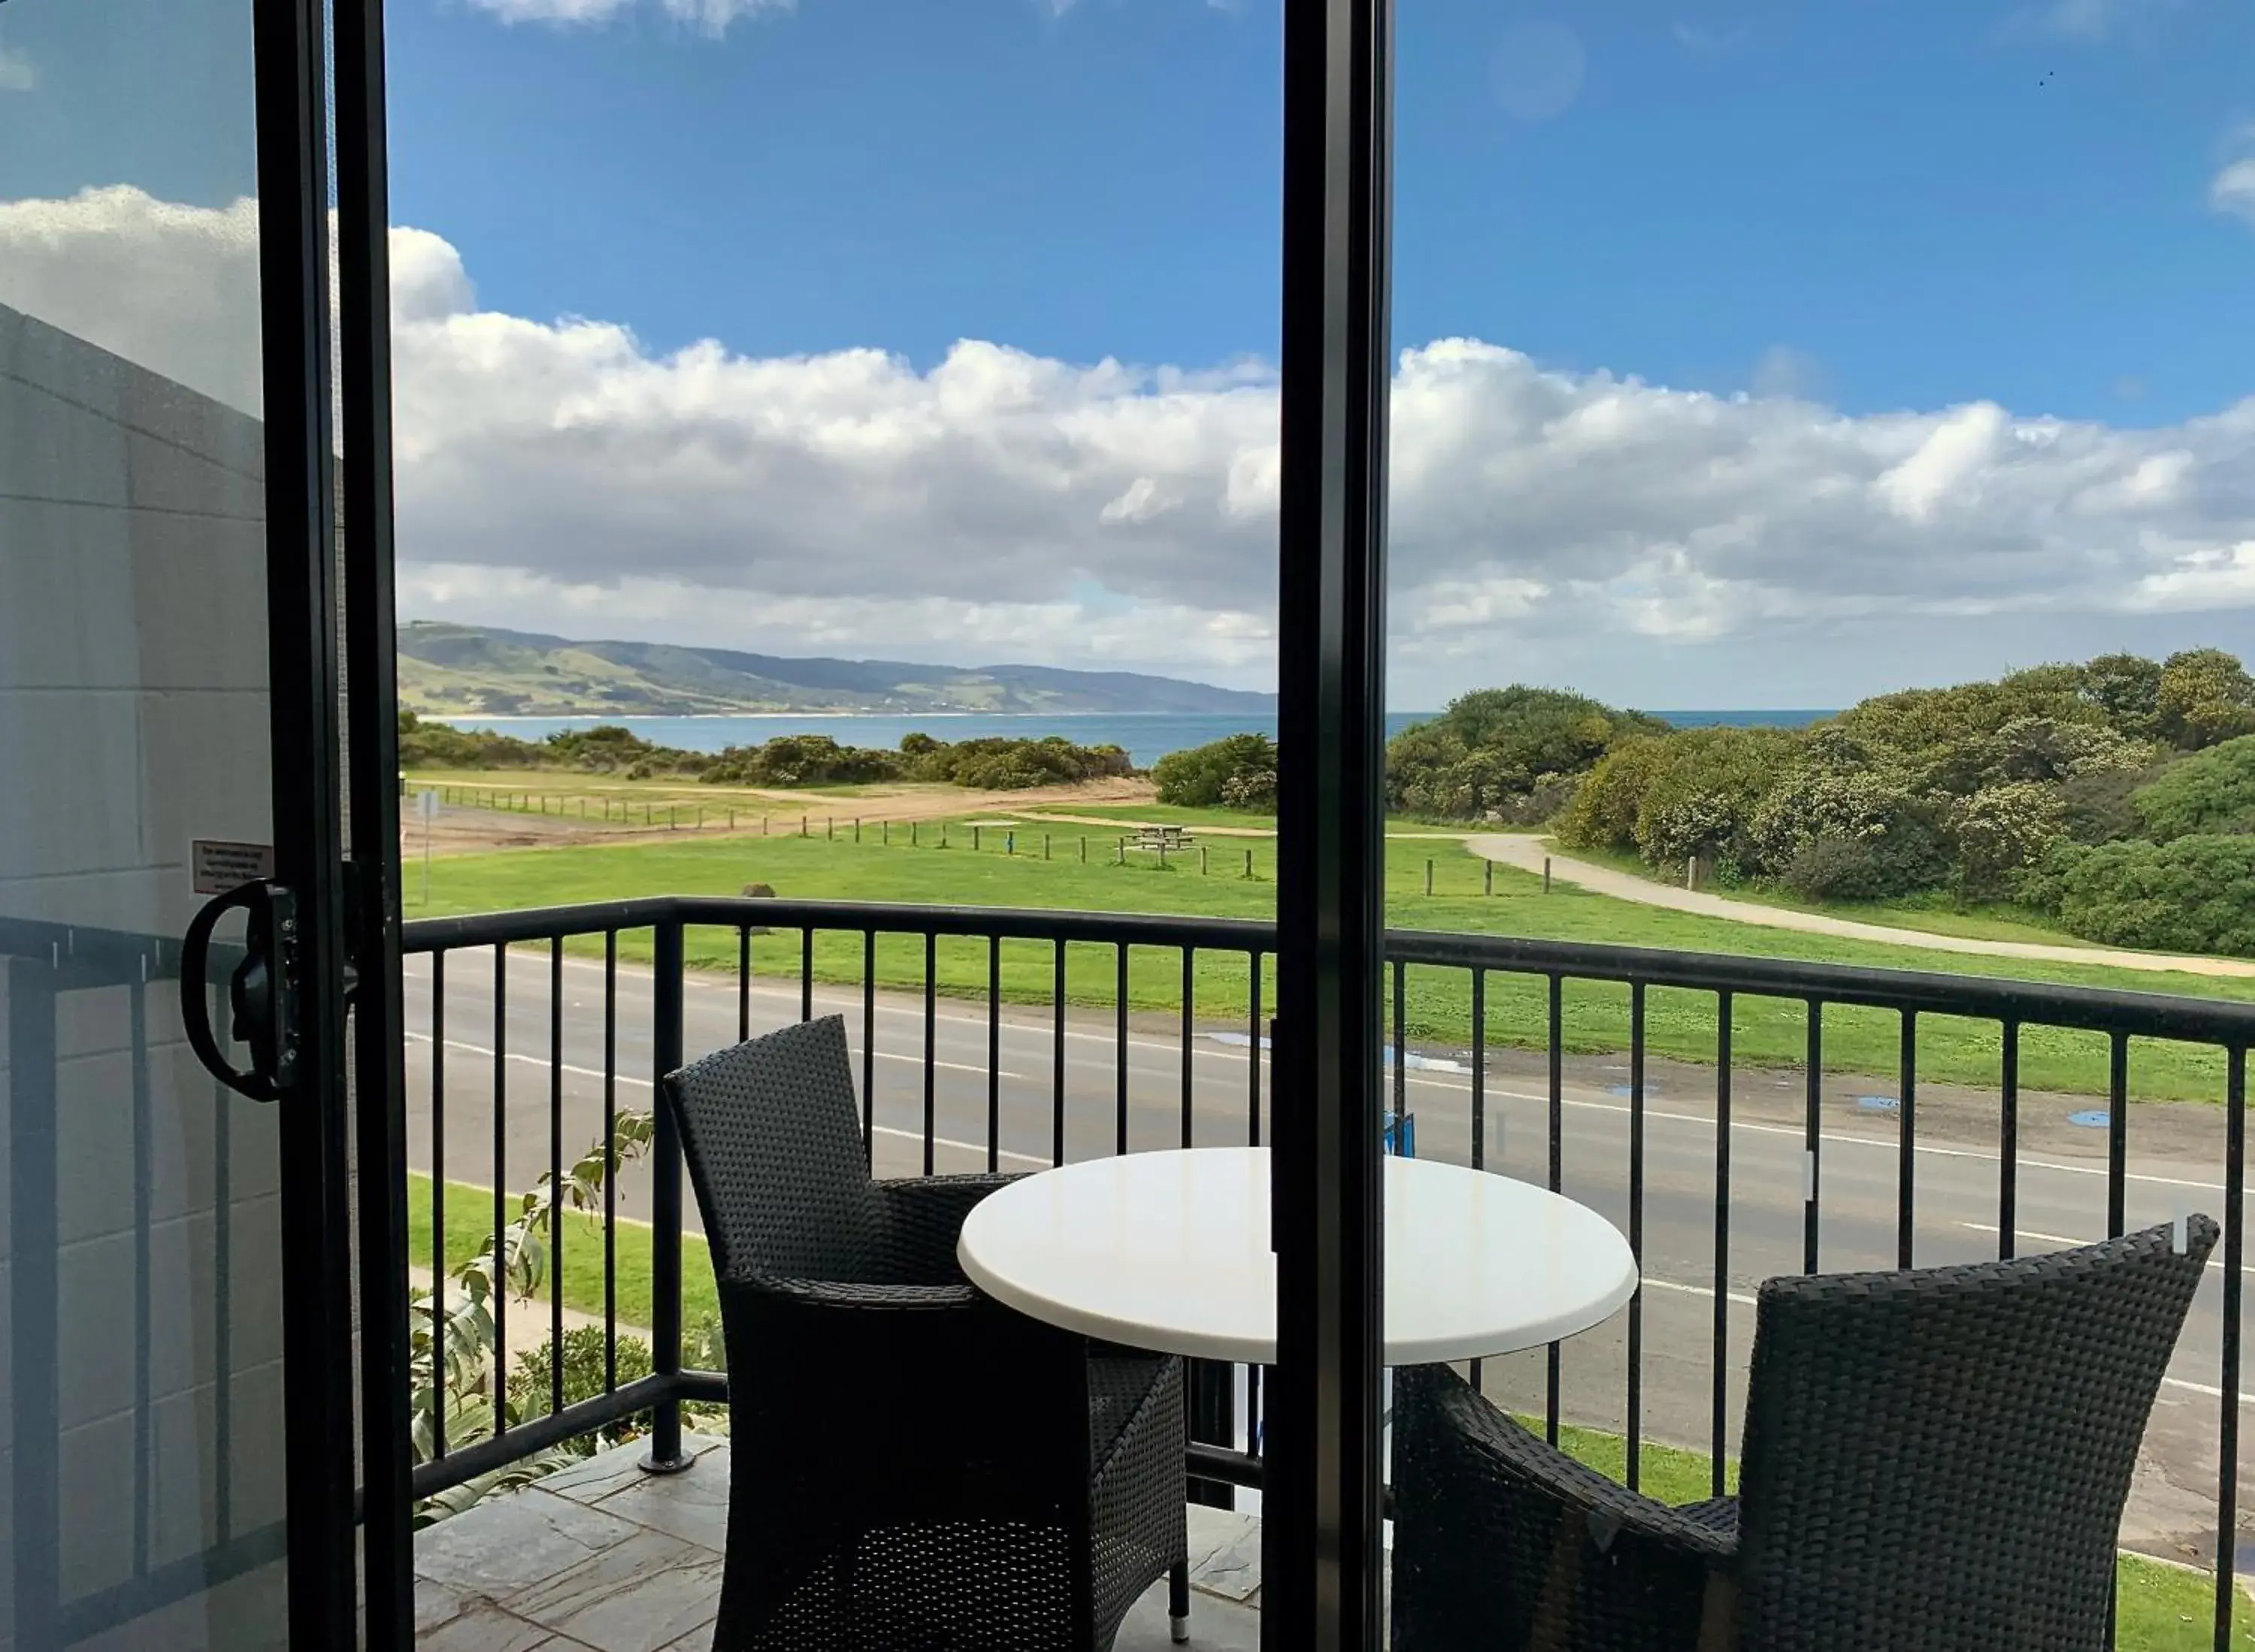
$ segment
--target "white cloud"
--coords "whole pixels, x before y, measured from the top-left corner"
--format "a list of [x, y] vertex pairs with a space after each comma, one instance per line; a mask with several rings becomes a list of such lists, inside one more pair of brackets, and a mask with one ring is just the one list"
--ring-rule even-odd
[[2082, 43], [2104, 41], [2125, 32], [2149, 25], [2165, 12], [2176, 9], [2181, 0], [2048, 0], [2023, 16], [2023, 20], [2039, 32]]
[[[1207, 371], [1064, 362], [973, 340], [923, 367], [875, 349], [747, 359], [711, 341], [659, 354], [615, 324], [482, 310], [458, 252], [437, 235], [401, 228], [392, 235], [402, 610], [584, 634], [639, 635], [769, 650], [1118, 664], [1260, 685], [1273, 669], [1279, 401], [1273, 373], [1254, 363]], [[1710, 395], [1611, 374], [1547, 371], [1520, 353], [1472, 339], [1440, 339], [1401, 353], [1394, 385], [1393, 603], [1400, 704], [1427, 704], [1472, 683], [1541, 674], [1652, 703], [1825, 703], [1862, 688], [2122, 644], [2161, 624], [2227, 641], [2255, 606], [2255, 398], [2169, 427], [2135, 429], [2018, 414], [1992, 402], [1851, 418], [1804, 397]], [[120, 188], [0, 207], [0, 299], [240, 405], [256, 405], [255, 208], [186, 209]], [[1770, 686], [1801, 670], [1822, 691]]]
[[1767, 348], [1757, 360], [1749, 385], [1756, 396], [1811, 398], [1820, 395], [1826, 377], [1821, 362], [1810, 354], [1782, 344]]
[[2235, 135], [2228, 159], [2211, 182], [2209, 200], [2214, 210], [2237, 217], [2255, 226], [2255, 126], [2243, 128]]
[[622, 15], [647, 7], [674, 21], [717, 37], [737, 19], [794, 11], [797, 0], [467, 0], [470, 4], [509, 24], [528, 23], [589, 26], [604, 25]]
[[1565, 25], [1545, 18], [1516, 24], [1506, 31], [1490, 61], [1490, 81], [1494, 95], [1507, 113], [1522, 121], [1537, 123], [1560, 115], [1574, 102], [1583, 88], [1586, 69], [1585, 53], [1578, 35]]
[[37, 67], [29, 58], [20, 52], [0, 46], [0, 92], [27, 92], [36, 89], [38, 83]]

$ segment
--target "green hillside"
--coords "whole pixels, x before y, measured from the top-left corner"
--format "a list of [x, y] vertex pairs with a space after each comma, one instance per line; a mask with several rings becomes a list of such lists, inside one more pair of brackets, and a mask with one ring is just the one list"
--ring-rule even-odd
[[889, 661], [778, 657], [732, 650], [622, 641], [587, 641], [435, 622], [411, 622], [401, 627], [398, 638], [399, 692], [403, 706], [426, 714], [569, 715], [649, 715], [825, 711], [882, 713], [1092, 714], [1272, 712], [1275, 698], [1162, 677], [1011, 664], [957, 667]]

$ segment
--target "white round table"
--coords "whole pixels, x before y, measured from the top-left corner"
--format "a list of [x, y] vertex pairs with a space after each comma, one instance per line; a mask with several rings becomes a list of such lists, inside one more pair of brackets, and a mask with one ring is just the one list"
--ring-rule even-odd
[[[957, 1256], [969, 1279], [993, 1297], [1033, 1318], [1100, 1339], [1185, 1356], [1262, 1366], [1275, 1362], [1275, 1259], [1270, 1248], [1270, 1157], [1265, 1149], [1202, 1149], [1132, 1154], [1069, 1164], [1015, 1182], [979, 1202], [962, 1227]], [[1386, 1365], [1409, 1366], [1514, 1353], [1573, 1335], [1611, 1316], [1635, 1292], [1639, 1274], [1626, 1239], [1602, 1216], [1557, 1194], [1499, 1175], [1435, 1162], [1391, 1156], [1386, 1162]]]

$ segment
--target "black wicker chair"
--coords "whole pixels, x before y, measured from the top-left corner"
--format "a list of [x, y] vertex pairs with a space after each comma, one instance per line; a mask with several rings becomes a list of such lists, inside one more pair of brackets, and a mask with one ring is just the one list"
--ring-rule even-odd
[[1401, 1372], [1396, 1385], [1393, 1641], [1403, 1652], [2096, 1652], [2105, 1647], [2118, 1529], [2147, 1416], [2218, 1229], [2208, 1217], [2189, 1218], [2181, 1254], [2167, 1226], [2082, 1248], [2006, 1262], [1900, 1272], [1771, 1279], [1760, 1292], [1738, 1497], [1670, 1508], [1640, 1497], [1565, 1457], [1510, 1420], [1445, 1366]]
[[663, 1093], [678, 1122], [718, 1279], [729, 1373], [732, 1456], [728, 1543], [714, 1652], [941, 1652], [994, 1647], [1024, 1652], [1106, 1652], [1132, 1602], [1158, 1578], [1171, 1575], [1176, 1639], [1186, 1636], [1185, 1420], [1179, 1360], [1103, 1348], [1008, 1311], [975, 1292], [957, 1268], [954, 1244], [969, 1208], [1010, 1177], [986, 1174], [876, 1182], [868, 1174], [843, 1022], [834, 1017], [795, 1026], [712, 1055], [669, 1077]]

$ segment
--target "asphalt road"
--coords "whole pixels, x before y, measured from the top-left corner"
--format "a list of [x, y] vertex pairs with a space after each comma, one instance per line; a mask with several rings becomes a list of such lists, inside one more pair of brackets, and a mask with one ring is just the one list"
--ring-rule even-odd
[[[1649, 1439], [1705, 1449], [1712, 1437], [1711, 1394], [1718, 1328], [1726, 1381], [1725, 1438], [1734, 1451], [1759, 1281], [1802, 1269], [1805, 1177], [1802, 1075], [1742, 1070], [1733, 1079], [1727, 1239], [1718, 1313], [1715, 1073], [1655, 1063], [1648, 1073], [1643, 1180], [1642, 1428]], [[603, 972], [594, 962], [564, 961], [560, 1084], [551, 1060], [550, 964], [537, 953], [512, 953], [498, 1023], [492, 953], [467, 951], [448, 959], [445, 1009], [444, 1175], [449, 1181], [529, 1187], [558, 1154], [568, 1163], [601, 1135], [604, 1091]], [[2156, 1409], [2125, 1529], [2125, 1542], [2183, 1559], [2212, 1550], [2219, 1411], [2223, 1266], [2212, 1262]], [[1071, 1010], [1064, 1031], [1064, 1135], [1066, 1158], [1136, 1150], [1184, 1143], [1185, 1064], [1173, 1018], [1135, 1017], [1123, 1053], [1110, 1010]], [[1922, 1091], [1914, 1174], [1914, 1260], [1922, 1266], [1996, 1255], [1999, 1185], [1992, 1100]], [[1895, 1266], [1899, 1228], [1898, 1146], [1893, 1117], [1864, 1110], [1852, 1074], [1827, 1079], [1821, 1144], [1820, 1264], [1826, 1271]], [[2023, 1254], [2103, 1236], [2105, 1230], [2104, 1132], [2066, 1129], [2067, 1098], [2047, 1110], [2031, 1097], [2017, 1177], [2016, 1228]], [[1619, 1060], [1575, 1058], [1567, 1064], [1561, 1133], [1562, 1189], [1628, 1230], [1630, 1107]], [[2216, 1110], [2176, 1109], [2133, 1124], [2125, 1218], [2133, 1227], [2221, 1206], [2221, 1131]], [[932, 1167], [943, 1172], [987, 1163], [990, 1030], [984, 1005], [941, 1000], [931, 1022]], [[1048, 1012], [1005, 1008], [994, 1042], [995, 1161], [1007, 1170], [1050, 1163], [1057, 1128], [1055, 1023]], [[924, 1169], [925, 1007], [915, 994], [885, 993], [875, 1001], [875, 1116], [879, 1172], [912, 1175]], [[1487, 1077], [1486, 1166], [1537, 1181], [1548, 1174], [1548, 1098], [1541, 1053], [1496, 1052]], [[1189, 1141], [1201, 1146], [1247, 1141], [1251, 1072], [1243, 1028], [1198, 1027], [1191, 1054]], [[1619, 1430], [1626, 1422], [1626, 1312], [1563, 1347], [1562, 1412], [1567, 1421]], [[1412, 1068], [1403, 1087], [1421, 1156], [1470, 1163], [1470, 1074]], [[410, 1163], [434, 1169], [431, 960], [408, 959]], [[651, 1106], [651, 990], [648, 967], [622, 965], [617, 981], [615, 1103], [622, 1109]], [[736, 982], [692, 976], [686, 991], [685, 1049], [692, 1057], [734, 1040], [740, 1020]], [[1547, 1360], [1541, 1352], [1486, 1362], [1486, 1386], [1502, 1403], [1539, 1413], [1545, 1401]], [[798, 1018], [798, 983], [755, 980], [748, 1007], [755, 1033]], [[816, 1013], [844, 1012], [861, 1075], [862, 1001], [859, 988], [816, 988]], [[622, 1212], [649, 1217], [649, 1173], [636, 1167], [621, 1178]], [[505, 1094], [497, 1175], [494, 1121], [496, 1083]]]

